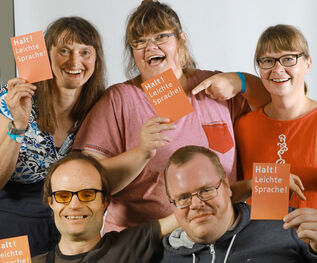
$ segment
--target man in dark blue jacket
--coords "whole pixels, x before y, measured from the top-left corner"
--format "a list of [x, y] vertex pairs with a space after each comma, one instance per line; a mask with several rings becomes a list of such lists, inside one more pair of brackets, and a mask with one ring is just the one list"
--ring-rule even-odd
[[232, 204], [231, 199], [232, 193], [230, 189], [228, 180], [216, 154], [205, 148], [197, 146], [186, 146], [175, 152], [169, 160], [165, 172], [166, 188], [171, 202], [174, 206], [174, 212], [178, 222], [181, 227], [163, 239], [164, 251], [162, 262], [184, 263], [189, 262], [274, 262], [317, 262], [317, 210], [306, 208], [293, 211], [282, 220], [250, 220], [250, 207], [244, 203]]

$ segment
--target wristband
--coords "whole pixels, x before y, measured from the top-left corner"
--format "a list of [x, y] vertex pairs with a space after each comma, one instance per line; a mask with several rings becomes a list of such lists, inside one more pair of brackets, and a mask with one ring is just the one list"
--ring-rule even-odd
[[238, 75], [241, 81], [242, 87], [240, 92], [243, 93], [246, 91], [246, 80], [244, 74], [243, 74], [240, 72], [236, 72]]
[[18, 143], [22, 143], [24, 138], [24, 136], [22, 136], [14, 134], [10, 134], [8, 130], [7, 133], [10, 138]]

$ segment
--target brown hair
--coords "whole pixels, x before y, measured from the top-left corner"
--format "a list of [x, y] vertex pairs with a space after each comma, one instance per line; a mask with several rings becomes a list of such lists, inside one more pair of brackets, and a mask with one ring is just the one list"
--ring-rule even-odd
[[167, 181], [167, 175], [168, 169], [172, 163], [173, 164], [179, 166], [181, 166], [193, 159], [193, 157], [197, 154], [201, 154], [207, 157], [214, 165], [221, 180], [225, 183], [226, 173], [217, 155], [209, 149], [201, 146], [192, 145], [188, 145], [180, 148], [176, 151], [173, 154], [169, 159], [166, 165], [164, 172], [165, 184], [167, 195], [170, 196], [169, 193]]
[[[45, 35], [45, 42], [49, 54], [53, 45], [56, 46], [61, 36], [63, 37], [62, 41], [65, 43], [79, 42], [77, 43], [93, 46], [96, 52], [96, 59], [94, 72], [90, 78], [85, 84], [77, 101], [70, 112], [70, 116], [74, 122], [77, 122], [76, 128], [72, 131], [77, 131], [84, 118], [92, 106], [94, 105], [105, 89], [105, 70], [104, 57], [101, 38], [96, 28], [91, 23], [84, 19], [79, 17], [62, 17], [50, 24], [47, 29]], [[57, 122], [53, 105], [53, 93], [52, 89], [53, 85], [53, 80], [49, 80], [37, 83], [38, 88], [35, 94], [35, 102], [37, 113], [37, 120], [40, 130], [53, 134], [57, 127]]]
[[83, 153], [79, 152], [71, 152], [70, 154], [52, 164], [48, 170], [48, 172], [44, 182], [43, 191], [43, 202], [48, 205], [48, 197], [50, 197], [52, 193], [51, 179], [56, 169], [63, 164], [73, 160], [82, 160], [87, 162], [93, 166], [98, 172], [100, 176], [103, 194], [103, 201], [105, 201], [105, 197], [107, 201], [109, 204], [111, 197], [111, 191], [107, 177], [108, 177], [107, 173], [100, 163], [93, 157], [88, 155], [84, 155]]
[[179, 44], [179, 53], [183, 70], [192, 69], [196, 67], [196, 63], [191, 56], [189, 51], [185, 43], [181, 37], [182, 29], [181, 23], [179, 18], [175, 11], [171, 7], [166, 4], [163, 4], [158, 1], [148, 0], [144, 0], [139, 7], [132, 12], [128, 18], [125, 36], [125, 57], [127, 62], [126, 71], [127, 77], [131, 78], [138, 74], [139, 72], [134, 60], [132, 47], [130, 45], [131, 41], [151, 33], [158, 33], [167, 30], [171, 30], [174, 32]]
[[[291, 25], [279, 24], [274, 26], [268, 27], [261, 35], [259, 39], [257, 44], [256, 49], [254, 56], [254, 65], [256, 69], [258, 65], [258, 59], [262, 56], [267, 52], [273, 52], [277, 53], [281, 51], [296, 51], [302, 53], [307, 60], [310, 57], [308, 43], [304, 36], [300, 30]], [[304, 83], [304, 89], [306, 95], [308, 90], [306, 82]]]

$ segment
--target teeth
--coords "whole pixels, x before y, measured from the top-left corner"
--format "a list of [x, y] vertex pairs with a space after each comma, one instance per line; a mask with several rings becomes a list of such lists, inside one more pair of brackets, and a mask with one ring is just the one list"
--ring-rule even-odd
[[79, 70], [66, 70], [67, 73], [72, 74], [79, 74], [83, 71]]
[[289, 80], [287, 79], [273, 79], [274, 82], [283, 82]]
[[71, 220], [75, 220], [84, 219], [84, 216], [66, 216], [67, 219]]
[[150, 57], [149, 56], [148, 61], [151, 61], [153, 59], [159, 58], [158, 59], [164, 58], [164, 56], [161, 56], [155, 55]]

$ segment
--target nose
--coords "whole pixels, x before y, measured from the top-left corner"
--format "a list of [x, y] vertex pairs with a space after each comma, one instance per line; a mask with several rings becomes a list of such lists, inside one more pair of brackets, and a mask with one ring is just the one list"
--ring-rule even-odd
[[284, 70], [284, 66], [282, 66], [279, 60], [277, 60], [273, 68], [272, 67], [272, 71], [279, 71]]
[[157, 43], [156, 45], [154, 40], [155, 39], [152, 38], [148, 39], [146, 47], [146, 51], [147, 50], [154, 48], [158, 48], [158, 47]]
[[77, 66], [80, 62], [80, 54], [77, 52], [72, 52], [70, 58], [70, 62], [71, 66]]
[[192, 200], [190, 208], [193, 209], [198, 209], [204, 206], [205, 205], [204, 201], [200, 200], [197, 195], [198, 194], [196, 194], [192, 196]]
[[73, 209], [78, 207], [82, 205], [81, 201], [79, 200], [77, 195], [75, 193], [72, 197], [71, 201], [69, 202], [68, 207], [73, 208]]

